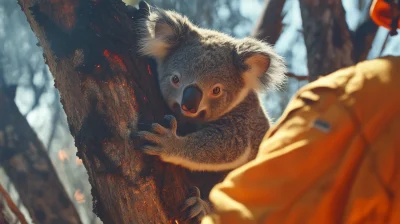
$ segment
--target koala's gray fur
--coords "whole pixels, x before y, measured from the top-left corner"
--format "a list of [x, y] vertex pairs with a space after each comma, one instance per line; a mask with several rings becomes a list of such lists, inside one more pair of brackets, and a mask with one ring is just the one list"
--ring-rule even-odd
[[[148, 17], [139, 20], [135, 25], [139, 32], [139, 51], [144, 55], [151, 56], [157, 60], [158, 79], [162, 95], [170, 108], [174, 112], [174, 116], [165, 116], [170, 122], [170, 127], [166, 128], [156, 123], [152, 125], [152, 131], [139, 131], [138, 136], [151, 143], [144, 146], [143, 151], [149, 154], [158, 156], [164, 161], [179, 165], [193, 171], [204, 171], [219, 172], [232, 170], [255, 158], [260, 144], [270, 125], [269, 120], [260, 103], [259, 93], [280, 84], [284, 79], [284, 74], [286, 70], [283, 59], [277, 54], [269, 44], [252, 38], [237, 39], [222, 33], [198, 27], [189, 22], [187, 18], [175, 12], [152, 8]], [[187, 112], [181, 104], [183, 100], [184, 90], [195, 85], [201, 92], [201, 99], [195, 112]], [[185, 203], [185, 207], [191, 207], [188, 217], [202, 216], [209, 211], [199, 196], [190, 198]], [[177, 134], [177, 125], [181, 126], [184, 121], [189, 122], [196, 130], [181, 136]], [[222, 90], [217, 94], [213, 94], [216, 87]], [[177, 83], [173, 82], [174, 78], [179, 79]], [[175, 117], [179, 120], [178, 124]]]
[[[144, 147], [144, 152], [154, 155], [158, 155], [163, 161], [180, 165], [192, 170], [217, 171], [233, 169], [247, 162], [255, 157], [262, 139], [269, 127], [269, 122], [266, 114], [261, 107], [258, 93], [281, 83], [286, 70], [283, 59], [275, 53], [272, 47], [268, 44], [252, 38], [237, 39], [222, 33], [198, 27], [189, 22], [187, 18], [175, 12], [152, 8], [149, 17], [139, 21], [136, 25], [140, 31], [139, 45], [141, 54], [154, 57], [157, 61], [158, 79], [162, 95], [179, 120], [184, 119], [188, 120], [195, 125], [201, 124], [202, 128], [185, 136], [177, 136], [176, 128], [166, 129], [155, 123], [153, 132], [142, 132], [138, 135], [155, 144]], [[184, 88], [194, 84], [203, 91], [203, 98], [199, 106], [200, 113], [192, 114], [184, 113], [180, 108], [180, 102]], [[207, 96], [215, 84], [222, 86], [223, 92], [219, 98], [215, 98]], [[172, 76], [178, 76], [180, 81], [175, 87], [171, 80]], [[170, 116], [171, 125], [176, 126], [174, 118]]]

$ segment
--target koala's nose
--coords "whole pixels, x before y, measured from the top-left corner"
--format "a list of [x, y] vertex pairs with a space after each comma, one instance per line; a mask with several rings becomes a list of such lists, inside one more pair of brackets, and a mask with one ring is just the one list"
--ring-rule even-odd
[[184, 89], [181, 105], [182, 110], [193, 113], [196, 113], [197, 111], [202, 98], [202, 92], [198, 87], [193, 85], [194, 86], [189, 86]]

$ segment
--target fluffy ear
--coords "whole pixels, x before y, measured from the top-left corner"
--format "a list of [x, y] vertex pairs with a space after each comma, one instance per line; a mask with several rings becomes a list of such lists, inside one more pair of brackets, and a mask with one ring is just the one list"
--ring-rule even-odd
[[137, 24], [138, 31], [139, 37], [139, 52], [140, 54], [154, 57], [158, 60], [163, 60], [168, 53], [170, 49], [177, 45], [181, 41], [188, 35], [193, 26], [187, 18], [177, 13], [172, 11], [168, 11], [152, 7], [151, 6], [149, 15], [147, 18], [139, 20]]
[[267, 43], [251, 38], [245, 38], [240, 40], [236, 47], [236, 61], [243, 70], [243, 74], [246, 84], [248, 84], [253, 88], [260, 91], [265, 90], [272, 87], [276, 87], [280, 85], [285, 79], [286, 66], [283, 58], [277, 54], [274, 50], [272, 46]]

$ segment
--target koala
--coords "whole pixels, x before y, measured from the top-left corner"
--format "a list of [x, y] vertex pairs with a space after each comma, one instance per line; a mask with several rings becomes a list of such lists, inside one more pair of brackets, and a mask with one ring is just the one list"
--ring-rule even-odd
[[[158, 156], [162, 161], [184, 167], [192, 171], [221, 172], [232, 170], [255, 158], [260, 144], [266, 132], [270, 126], [269, 119], [260, 102], [260, 94], [271, 88], [279, 86], [284, 80], [286, 69], [283, 58], [277, 54], [269, 44], [249, 37], [241, 39], [234, 38], [226, 34], [212, 30], [201, 28], [191, 23], [186, 17], [174, 12], [151, 7], [142, 1], [139, 6], [144, 18], [138, 19], [135, 25], [139, 35], [138, 43], [140, 55], [153, 57], [157, 64], [158, 82], [162, 96], [173, 114], [165, 117], [169, 125], [165, 127], [155, 122], [150, 131], [140, 131], [135, 135], [149, 143], [140, 148], [146, 154]], [[196, 193], [194, 197], [190, 197], [184, 204], [184, 210], [188, 209], [189, 219], [200, 219], [210, 211], [210, 205], [200, 198], [200, 192], [195, 188]], [[193, 132], [182, 134], [178, 132], [180, 124], [186, 124], [194, 128]]]

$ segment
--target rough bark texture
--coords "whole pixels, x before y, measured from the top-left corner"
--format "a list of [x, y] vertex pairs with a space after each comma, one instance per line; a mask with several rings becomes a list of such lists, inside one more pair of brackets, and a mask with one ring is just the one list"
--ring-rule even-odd
[[[94, 199], [94, 210], [104, 223], [146, 223], [170, 223], [180, 216], [179, 208], [187, 194], [187, 190], [190, 185], [198, 186], [208, 196], [209, 189], [224, 176], [217, 173], [191, 173], [179, 167], [163, 163], [153, 157], [143, 155], [134, 149], [134, 144], [129, 137], [131, 130], [136, 130], [136, 124], [161, 120], [166, 112], [164, 103], [159, 94], [154, 77], [155, 73], [154, 65], [149, 59], [141, 59], [136, 56], [135, 35], [132, 19], [127, 15], [126, 6], [119, 0], [18, 0], [44, 51], [44, 57], [55, 79], [55, 84], [60, 93], [62, 103], [67, 116], [70, 129], [78, 149], [78, 154], [87, 169]], [[204, 186], [194, 181], [199, 180]]]
[[286, 0], [266, 0], [264, 8], [263, 13], [260, 18], [252, 35], [256, 38], [264, 40], [271, 44], [275, 44], [279, 37], [282, 31], [283, 24], [282, 23], [283, 18], [282, 11]]
[[307, 59], [310, 81], [314, 81], [320, 76], [326, 75], [335, 71], [341, 68], [349, 66], [354, 64], [353, 55], [353, 45], [351, 36], [345, 18], [345, 12], [342, 5], [341, 0], [332, 0], [328, 1], [324, 0], [300, 0], [300, 6], [303, 25], [303, 32], [307, 53]]
[[14, 185], [23, 203], [29, 212], [32, 219], [35, 223], [81, 223], [79, 216], [60, 181], [43, 145], [24, 117], [19, 111], [15, 103], [13, 98], [0, 91], [0, 151], [3, 167], [10, 180]]

